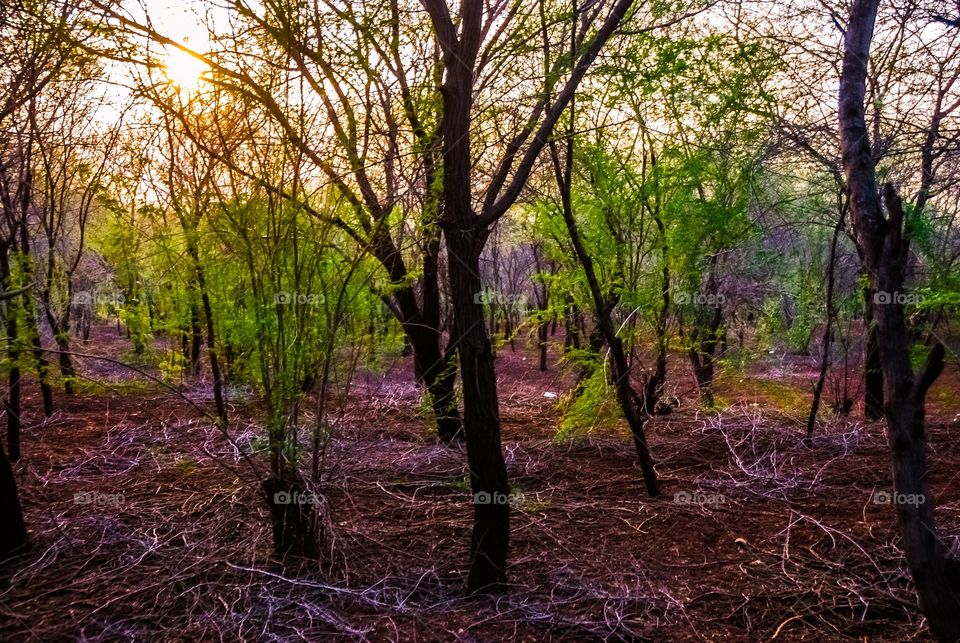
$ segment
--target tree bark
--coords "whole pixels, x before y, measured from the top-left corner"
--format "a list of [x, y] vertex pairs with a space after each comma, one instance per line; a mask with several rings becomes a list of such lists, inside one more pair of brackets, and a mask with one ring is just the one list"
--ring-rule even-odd
[[[590, 65], [632, 5], [633, 0], [618, 0], [574, 66], [564, 86], [548, 109], [545, 103], [536, 109], [525, 127], [510, 141], [487, 189], [480, 212], [474, 212], [471, 185], [473, 161], [470, 150], [474, 74], [484, 34], [483, 14], [486, 4], [480, 0], [462, 0], [457, 21], [452, 20], [448, 4], [442, 0], [421, 0], [431, 19], [442, 54], [445, 75], [440, 90], [442, 101], [440, 124], [443, 155], [441, 223], [448, 253], [448, 269], [454, 316], [454, 342], [459, 351], [464, 399], [464, 428], [474, 501], [474, 525], [470, 549], [469, 592], [501, 591], [506, 585], [506, 565], [510, 528], [509, 488], [502, 450], [493, 354], [477, 295], [482, 292], [479, 257], [492, 225], [515, 203], [551, 133]], [[518, 162], [518, 154], [529, 138], [529, 143]]]
[[20, 503], [15, 479], [12, 468], [2, 444], [0, 442], [0, 523], [3, 527], [0, 531], [0, 566], [8, 558], [29, 549], [29, 543]]
[[877, 325], [874, 320], [873, 301], [875, 291], [872, 286], [867, 286], [864, 290], [864, 330], [866, 334], [866, 339], [864, 351], [864, 415], [866, 419], [877, 420], [884, 418], [884, 382], [880, 356]]
[[814, 393], [806, 429], [808, 437], [812, 435], [820, 405], [823, 390], [830, 362], [830, 353], [835, 315], [834, 306], [835, 270], [839, 238], [844, 226], [845, 218], [845, 210], [841, 210], [839, 218], [834, 230], [831, 244], [827, 276], [826, 311], [826, 325], [823, 333], [821, 362], [817, 381], [814, 388]]
[[[17, 462], [21, 457], [20, 437], [21, 429], [21, 384], [19, 360], [20, 356], [16, 303], [16, 298], [5, 302], [4, 309], [7, 347], [7, 353], [10, 364], [8, 376], [8, 391], [4, 403], [4, 409], [7, 415], [7, 434], [10, 461]], [[11, 248], [7, 246], [0, 251], [0, 281], [8, 292], [14, 290], [14, 286], [11, 282], [12, 277], [9, 256]]]
[[454, 64], [448, 67], [443, 128], [445, 154], [444, 197], [447, 250], [450, 258], [448, 267], [453, 303], [455, 332], [460, 358], [464, 405], [464, 427], [474, 504], [474, 524], [470, 547], [469, 592], [502, 591], [506, 583], [506, 562], [509, 543], [510, 508], [508, 502], [510, 491], [502, 451], [496, 382], [493, 353], [483, 316], [483, 308], [475, 296], [482, 291], [479, 260], [483, 244], [476, 227], [476, 216], [472, 208], [470, 188], [469, 117], [472, 98], [472, 68]]
[[[914, 373], [910, 359], [910, 342], [903, 310], [895, 297], [889, 302], [871, 301], [876, 319], [885, 397], [884, 413], [891, 452], [894, 490], [897, 495], [918, 498], [920, 502], [895, 502], [907, 562], [914, 581], [920, 608], [926, 616], [931, 633], [940, 640], [954, 642], [960, 638], [960, 567], [938, 535], [927, 477], [925, 418], [924, 404], [927, 391], [943, 369], [944, 348], [940, 343], [933, 347], [922, 371]], [[884, 217], [865, 120], [864, 95], [870, 48], [879, 0], [853, 0], [844, 41], [844, 52], [839, 95], [839, 119], [843, 165], [854, 228], [874, 292], [901, 293], [908, 256], [910, 227], [905, 225], [902, 203], [892, 183], [884, 187], [883, 201], [888, 215]]]

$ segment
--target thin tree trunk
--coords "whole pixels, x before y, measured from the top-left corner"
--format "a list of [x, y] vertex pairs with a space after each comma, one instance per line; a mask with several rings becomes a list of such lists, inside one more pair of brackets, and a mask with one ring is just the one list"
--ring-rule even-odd
[[548, 370], [547, 360], [548, 356], [548, 337], [549, 325], [547, 321], [542, 321], [538, 326], [539, 369], [542, 373]]
[[[20, 356], [17, 317], [16, 299], [10, 299], [4, 305], [7, 348], [7, 352], [10, 363], [8, 375], [8, 392], [3, 404], [7, 415], [7, 433], [10, 460], [15, 463], [21, 459], [20, 435], [21, 429], [21, 386], [19, 360]], [[0, 278], [6, 291], [11, 291], [15, 289], [12, 280], [9, 258], [10, 246], [0, 251]]]
[[562, 166], [556, 143], [549, 146], [560, 193], [562, 214], [579, 263], [583, 269], [590, 289], [598, 324], [598, 331], [609, 348], [613, 367], [614, 384], [620, 406], [630, 428], [647, 491], [651, 497], [659, 496], [659, 487], [653, 462], [646, 442], [644, 428], [645, 416], [640, 407], [642, 402], [630, 384], [630, 371], [621, 340], [616, 334], [611, 315], [612, 306], [603, 295], [591, 258], [582, 242], [572, 208], [571, 188], [574, 144], [572, 132], [568, 132], [565, 158]]
[[669, 247], [664, 222], [659, 216], [659, 206], [653, 215], [661, 240], [661, 261], [663, 262], [661, 274], [661, 308], [657, 315], [656, 335], [657, 349], [655, 368], [653, 375], [647, 381], [644, 392], [644, 411], [649, 415], [664, 409], [669, 409], [669, 406], [660, 404], [663, 397], [667, 371], [667, 356], [669, 341], [667, 334], [667, 326], [670, 307], [670, 288]]
[[197, 276], [201, 291], [201, 296], [205, 320], [206, 322], [208, 357], [213, 378], [213, 388], [216, 410], [221, 427], [225, 429], [228, 425], [228, 418], [225, 403], [223, 375], [219, 363], [216, 345], [215, 325], [209, 295], [206, 288], [203, 269], [197, 263]]
[[878, 333], [878, 327], [875, 322], [873, 308], [874, 288], [869, 285], [864, 288], [864, 323], [866, 338], [864, 353], [864, 369], [863, 373], [864, 389], [864, 416], [868, 419], [876, 420], [884, 418], [884, 377], [881, 363]]
[[807, 435], [812, 436], [830, 361], [830, 353], [832, 338], [832, 333], [835, 316], [834, 306], [835, 270], [839, 237], [844, 227], [845, 217], [845, 209], [842, 209], [832, 238], [827, 277], [826, 310], [826, 326], [824, 330], [822, 344], [822, 355], [820, 367], [807, 424]]
[[190, 339], [189, 362], [189, 373], [191, 377], [196, 378], [200, 376], [201, 372], [201, 360], [203, 337], [203, 332], [201, 324], [201, 317], [199, 308], [191, 297], [190, 314]]
[[[28, 290], [23, 296], [26, 330], [30, 337], [33, 353], [37, 366], [37, 373], [43, 404], [44, 415], [49, 418], [53, 413], [53, 399], [52, 388], [49, 382], [49, 363], [42, 349], [39, 323], [35, 305], [30, 292]], [[20, 225], [20, 243], [22, 250], [23, 281], [28, 284], [33, 282], [34, 267], [30, 255], [30, 236], [26, 225]], [[68, 302], [72, 296], [72, 290], [68, 288]]]
[[[49, 363], [43, 351], [38, 320], [32, 309], [28, 309], [26, 320], [29, 328], [34, 357], [37, 364], [37, 373], [42, 399], [43, 409], [45, 417], [50, 417], [53, 413], [53, 395], [50, 383], [50, 368]], [[27, 305], [31, 305], [28, 300]]]

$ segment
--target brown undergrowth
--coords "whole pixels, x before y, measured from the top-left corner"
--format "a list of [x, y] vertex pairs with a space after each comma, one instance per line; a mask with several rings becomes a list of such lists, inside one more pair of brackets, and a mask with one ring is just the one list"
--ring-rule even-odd
[[[67, 401], [49, 420], [28, 411], [18, 481], [34, 548], [4, 572], [0, 587], [0, 639], [7, 641], [98, 640], [530, 640], [925, 640], [899, 546], [892, 506], [874, 502], [891, 485], [882, 426], [850, 420], [826, 422], [809, 445], [795, 419], [758, 403], [736, 399], [722, 412], [707, 412], [690, 405], [650, 422], [648, 436], [665, 492], [661, 499], [647, 499], [627, 434], [615, 426], [574, 442], [555, 442], [559, 413], [545, 391], [567, 391], [570, 375], [536, 372], [534, 354], [504, 352], [498, 360], [505, 452], [514, 492], [509, 593], [494, 599], [462, 596], [471, 509], [463, 450], [436, 444], [418, 413], [418, 396], [404, 361], [382, 375], [359, 376], [337, 422], [324, 489], [332, 511], [332, 552], [325, 563], [272, 560], [267, 509], [252, 474], [212, 423], [172, 392], [84, 363], [91, 376], [112, 377], [114, 389], [90, 390]], [[932, 476], [942, 532], [956, 545], [960, 533], [957, 426], [948, 409], [931, 415]], [[241, 449], [254, 449], [259, 435], [253, 401], [234, 402], [232, 434]], [[188, 392], [206, 405], [201, 386]]]

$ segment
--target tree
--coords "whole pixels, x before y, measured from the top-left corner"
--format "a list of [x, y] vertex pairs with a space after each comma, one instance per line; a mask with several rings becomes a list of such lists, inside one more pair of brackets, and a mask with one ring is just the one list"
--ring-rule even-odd
[[[915, 584], [921, 610], [926, 616], [932, 634], [942, 641], [960, 640], [960, 566], [938, 534], [933, 514], [933, 502], [927, 477], [925, 410], [925, 396], [944, 366], [944, 347], [939, 342], [933, 346], [922, 369], [915, 373], [910, 358], [910, 339], [901, 302], [895, 296], [890, 302], [874, 300], [873, 307], [878, 323], [878, 339], [885, 392], [884, 413], [891, 452], [894, 489], [898, 494], [912, 494], [926, 500], [920, 504], [896, 503], [896, 511], [907, 561]], [[899, 293], [903, 291], [909, 248], [914, 229], [897, 189], [890, 181], [884, 185], [881, 198], [865, 115], [866, 78], [879, 0], [853, 0], [845, 34], [839, 100], [839, 122], [843, 169], [846, 180], [852, 221], [874, 292]]]
[[[0, 131], [14, 132], [13, 136], [0, 136], [0, 195], [4, 221], [14, 219], [18, 191], [23, 189], [19, 176], [24, 164], [23, 148], [11, 123], [25, 105], [44, 90], [51, 81], [58, 76], [71, 50], [71, 41], [68, 37], [74, 16], [73, 9], [67, 2], [61, 8], [41, 4], [29, 11], [6, 4], [0, 6]], [[14, 475], [5, 449], [0, 443], [0, 522], [4, 527], [0, 532], [0, 560], [25, 549], [29, 546]], [[9, 443], [12, 458], [19, 458], [19, 421], [8, 406], [8, 428], [15, 428], [15, 443]], [[25, 287], [18, 289], [0, 289], [0, 299], [6, 308], [30, 289]], [[7, 257], [8, 243], [5, 238], [0, 254], [0, 261]], [[11, 381], [19, 391], [19, 378]], [[11, 389], [8, 400], [13, 401], [15, 392]], [[3, 275], [6, 287], [8, 279]]]
[[[492, 227], [518, 199], [544, 146], [591, 64], [630, 10], [634, 0], [618, 0], [601, 21], [598, 16], [603, 6], [577, 6], [581, 27], [574, 37], [575, 57], [561, 59], [521, 128], [508, 141], [476, 210], [473, 197], [474, 171], [471, 149], [476, 81], [487, 58], [480, 55], [485, 36], [496, 24], [509, 22], [513, 14], [500, 15], [506, 6], [502, 3], [484, 15], [484, 4], [478, 0], [464, 0], [456, 21], [442, 0], [423, 0], [443, 55], [444, 71], [440, 128], [443, 144], [442, 226], [449, 259], [448, 271], [454, 314], [454, 324], [463, 384], [464, 420], [471, 485], [474, 496], [474, 523], [471, 541], [468, 591], [500, 591], [506, 583], [506, 563], [509, 540], [509, 487], [502, 452], [493, 355], [483, 318], [483, 309], [475, 296], [482, 291], [479, 258]], [[569, 62], [573, 63], [565, 82], [559, 86], [559, 74]], [[588, 28], [597, 20], [600, 26], [588, 36]]]
[[[52, 83], [42, 97], [32, 100], [29, 106], [30, 136], [35, 146], [34, 193], [32, 200], [33, 218], [39, 222], [24, 236], [21, 245], [26, 253], [35, 245], [36, 267], [30, 266], [30, 275], [36, 274], [41, 310], [56, 343], [59, 365], [66, 394], [73, 394], [75, 375], [70, 348], [73, 314], [77, 303], [89, 300], [91, 292], [77, 292], [76, 276], [85, 257], [88, 225], [102, 195], [104, 175], [123, 126], [122, 117], [104, 131], [98, 124], [98, 113], [104, 105], [104, 97], [93, 92], [89, 80], [102, 72], [102, 67], [88, 55], [79, 55], [71, 63], [71, 77]], [[45, 381], [45, 363], [39, 350], [40, 338], [37, 332], [34, 341], [41, 382]], [[30, 236], [36, 237], [36, 241], [30, 245]]]

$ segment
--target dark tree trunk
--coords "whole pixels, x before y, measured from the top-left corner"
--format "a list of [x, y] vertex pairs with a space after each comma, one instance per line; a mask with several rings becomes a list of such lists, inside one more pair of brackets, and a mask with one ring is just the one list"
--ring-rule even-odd
[[44, 416], [49, 417], [53, 414], [53, 395], [50, 383], [50, 367], [49, 362], [43, 351], [38, 320], [37, 316], [34, 310], [33, 303], [28, 295], [24, 295], [24, 304], [26, 308], [26, 324], [28, 325], [34, 357], [37, 367], [38, 384], [40, 385]]
[[541, 321], [538, 326], [539, 369], [542, 372], [546, 372], [548, 367], [547, 363], [548, 353], [548, 337], [549, 325], [547, 321]]
[[839, 237], [844, 227], [845, 217], [845, 209], [841, 209], [838, 221], [835, 227], [831, 245], [827, 275], [826, 312], [825, 328], [823, 334], [821, 363], [817, 381], [814, 388], [813, 398], [806, 428], [808, 437], [812, 435], [818, 412], [830, 362], [830, 353], [835, 315], [834, 307], [835, 269]]
[[198, 307], [193, 300], [190, 306], [190, 336], [189, 365], [189, 373], [191, 377], [196, 378], [200, 376], [201, 372], [201, 361], [203, 338], [203, 332], [201, 324], [201, 316]]
[[206, 284], [206, 276], [205, 271], [201, 263], [199, 249], [195, 238], [196, 230], [196, 224], [190, 224], [184, 217], [182, 221], [187, 241], [187, 251], [193, 263], [197, 288], [200, 295], [203, 314], [206, 326], [206, 339], [208, 356], [213, 380], [213, 391], [218, 420], [221, 428], [225, 430], [228, 426], [228, 418], [224, 392], [225, 384], [217, 350], [215, 325], [211, 302]]
[[[424, 258], [423, 296], [422, 305], [418, 305], [414, 289], [409, 283], [409, 275], [400, 252], [388, 235], [380, 233], [372, 241], [372, 252], [384, 266], [396, 288], [391, 300], [385, 299], [400, 322], [412, 348], [416, 381], [423, 383], [427, 391], [437, 424], [439, 438], [446, 443], [456, 442], [464, 435], [455, 396], [456, 371], [451, 360], [456, 351], [449, 347], [445, 354], [441, 352], [439, 269], [439, 234], [431, 240]], [[455, 342], [451, 341], [451, 347], [455, 347]]]
[[481, 230], [472, 204], [471, 177], [470, 130], [473, 84], [473, 70], [480, 43], [481, 3], [473, 0], [462, 4], [461, 13], [463, 39], [458, 39], [452, 22], [434, 21], [443, 32], [437, 35], [445, 45], [445, 77], [442, 89], [443, 107], [441, 130], [443, 137], [443, 225], [448, 255], [448, 272], [453, 306], [454, 334], [460, 357], [464, 410], [463, 420], [474, 505], [474, 522], [470, 546], [469, 592], [497, 592], [505, 589], [510, 527], [509, 485], [502, 450], [494, 358], [484, 319], [484, 310], [477, 297], [482, 291], [479, 260], [487, 230]]
[[864, 330], [866, 337], [864, 352], [864, 417], [873, 420], [882, 419], [884, 415], [883, 407], [884, 403], [884, 379], [880, 356], [880, 351], [878, 333], [878, 327], [875, 322], [873, 308], [874, 288], [868, 285], [864, 290]]
[[452, 352], [448, 350], [449, 355], [442, 355], [440, 349], [440, 334], [436, 329], [409, 323], [405, 328], [406, 334], [410, 339], [413, 350], [417, 379], [423, 383], [429, 397], [432, 411], [437, 423], [438, 435], [443, 442], [450, 444], [463, 438], [462, 426], [457, 406], [455, 393], [456, 371], [452, 361]]
[[722, 321], [722, 310], [719, 305], [712, 308], [713, 312], [709, 322], [704, 329], [695, 324], [691, 337], [691, 344], [688, 353], [694, 373], [696, 383], [704, 404], [711, 408], [715, 403], [713, 387], [714, 374], [715, 354], [718, 341], [718, 334]]
[[[53, 413], [53, 399], [52, 388], [49, 381], [49, 362], [43, 351], [38, 318], [35, 305], [29, 290], [23, 296], [26, 330], [30, 337], [33, 353], [37, 366], [37, 373], [43, 404], [44, 415], [49, 418]], [[20, 245], [22, 249], [23, 257], [22, 265], [24, 274], [23, 281], [27, 283], [33, 283], [33, 264], [30, 254], [30, 236], [27, 226], [19, 225]], [[68, 302], [72, 297], [72, 289], [68, 288]], [[66, 315], [68, 319], [70, 314], [68, 305]], [[54, 244], [50, 244], [51, 249]]]
[[464, 428], [466, 436], [468, 465], [471, 473], [471, 488], [474, 495], [474, 525], [470, 548], [469, 592], [500, 591], [506, 583], [506, 563], [509, 540], [510, 509], [508, 499], [510, 491], [502, 451], [496, 382], [492, 349], [483, 318], [483, 307], [473, 299], [475, 294], [482, 291], [479, 273], [479, 242], [464, 234], [446, 234], [449, 253], [459, 259], [449, 263], [449, 271], [454, 307], [455, 330], [460, 358], [464, 405]]
[[[895, 299], [872, 302], [877, 325], [885, 399], [884, 413], [892, 459], [892, 474], [895, 494], [922, 499], [918, 502], [895, 502], [907, 562], [913, 578], [921, 609], [926, 616], [931, 633], [941, 641], [960, 641], [960, 567], [938, 534], [934, 518], [934, 504], [927, 480], [929, 466], [926, 459], [925, 402], [927, 391], [943, 369], [944, 348], [940, 343], [933, 347], [922, 371], [914, 372], [910, 358], [910, 341], [902, 306]], [[839, 94], [839, 114], [843, 168], [847, 180], [849, 205], [855, 231], [874, 292], [901, 293], [909, 254], [910, 228], [905, 224], [902, 203], [892, 183], [885, 186], [883, 203], [886, 207], [887, 218], [883, 213], [865, 119], [864, 96], [870, 48], [879, 0], [853, 0], [844, 41], [844, 53]]]
[[16, 483], [12, 468], [2, 444], [0, 442], [0, 524], [4, 525], [0, 529], [0, 566], [8, 558], [29, 549], [29, 543], [18, 495]]
[[32, 323], [31, 340], [33, 348], [34, 358], [37, 363], [37, 370], [38, 380], [41, 392], [44, 416], [49, 417], [53, 414], [53, 397], [52, 388], [50, 384], [50, 366], [48, 361], [43, 352], [39, 331], [39, 329], [36, 324], [36, 317], [31, 315], [28, 319], [28, 323]]
[[63, 382], [64, 392], [68, 395], [74, 395], [74, 388], [75, 372], [70, 352], [70, 318], [68, 314], [62, 319], [55, 315], [49, 302], [45, 300], [45, 307], [47, 311], [47, 321], [51, 329], [57, 349], [57, 360]]
[[289, 556], [296, 556], [312, 558], [317, 556], [322, 535], [318, 527], [316, 504], [320, 501], [309, 494], [302, 483], [287, 481], [281, 481], [273, 476], [263, 481], [262, 485], [271, 514], [271, 522], [275, 556], [282, 558]]
[[550, 146], [555, 176], [561, 196], [561, 210], [573, 248], [586, 277], [594, 305], [599, 335], [610, 349], [614, 384], [619, 404], [630, 429], [648, 494], [653, 498], [659, 495], [657, 476], [645, 437], [644, 427], [646, 416], [642, 409], [643, 401], [635, 392], [630, 381], [630, 369], [621, 340], [616, 334], [611, 314], [613, 305], [603, 293], [591, 258], [583, 243], [573, 214], [571, 193], [574, 144], [572, 132], [567, 132], [565, 157], [562, 162], [556, 144]]
[[216, 339], [214, 321], [210, 299], [205, 287], [203, 270], [197, 265], [198, 279], [201, 289], [201, 294], [204, 316], [206, 321], [208, 357], [213, 379], [213, 389], [216, 408], [219, 422], [222, 428], [226, 429], [228, 425], [228, 420], [224, 392], [225, 385], [222, 372], [220, 367], [216, 345]]
[[[20, 435], [21, 429], [21, 383], [19, 361], [20, 355], [17, 317], [16, 298], [6, 301], [4, 308], [5, 314], [6, 340], [8, 344], [7, 353], [10, 364], [8, 375], [8, 388], [7, 395], [4, 401], [4, 407], [7, 417], [7, 432], [10, 461], [17, 462], [21, 457]], [[0, 281], [8, 292], [15, 289], [11, 281], [11, 272], [9, 260], [9, 254], [10, 246], [0, 251]]]
[[[442, 225], [449, 259], [448, 268], [454, 316], [454, 340], [460, 356], [464, 404], [464, 427], [474, 500], [474, 526], [471, 540], [468, 591], [473, 592], [502, 590], [506, 584], [506, 565], [510, 528], [509, 488], [502, 449], [493, 353], [478, 297], [481, 292], [479, 257], [492, 225], [515, 203], [555, 125], [590, 65], [631, 7], [633, 0], [619, 0], [578, 60], [562, 91], [549, 109], [538, 108], [530, 122], [510, 144], [488, 187], [479, 217], [474, 210], [471, 177], [473, 160], [470, 150], [474, 72], [484, 35], [483, 14], [486, 5], [480, 0], [462, 0], [456, 24], [444, 0], [423, 0], [422, 4], [429, 14], [443, 58], [442, 110], [440, 125], [443, 143]], [[517, 154], [529, 138], [529, 145], [514, 169]], [[535, 122], [541, 124], [531, 139]], [[509, 185], [504, 184], [514, 168]]]
[[662, 263], [661, 278], [661, 307], [657, 314], [656, 323], [656, 331], [657, 353], [654, 373], [648, 378], [644, 390], [644, 412], [648, 414], [659, 413], [665, 413], [672, 407], [661, 403], [663, 397], [667, 371], [667, 357], [669, 341], [667, 334], [667, 329], [670, 307], [670, 289], [669, 246], [666, 234], [665, 224], [659, 214], [659, 208], [657, 208], [654, 218], [661, 241], [661, 259]]
[[74, 395], [74, 387], [75, 373], [70, 353], [69, 339], [61, 335], [57, 337], [56, 342], [58, 349], [58, 363], [64, 382], [64, 392], [68, 395]]

